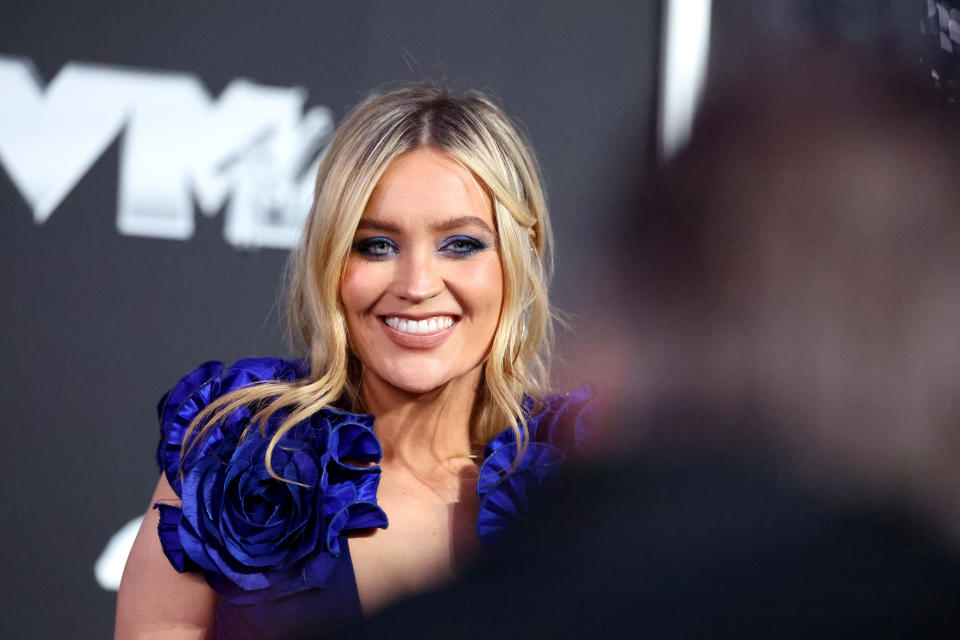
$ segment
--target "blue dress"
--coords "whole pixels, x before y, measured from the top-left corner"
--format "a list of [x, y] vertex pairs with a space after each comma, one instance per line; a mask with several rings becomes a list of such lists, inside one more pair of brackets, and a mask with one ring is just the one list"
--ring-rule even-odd
[[[182, 378], [159, 402], [160, 439], [156, 462], [181, 500], [179, 504], [156, 503], [160, 513], [158, 532], [164, 552], [176, 571], [202, 571], [207, 582], [220, 596], [215, 619], [219, 638], [285, 638], [330, 632], [362, 618], [348, 541], [349, 532], [389, 525], [376, 500], [382, 450], [374, 432], [373, 417], [329, 407], [299, 422], [282, 437], [272, 453], [272, 469], [288, 482], [274, 480], [266, 470], [265, 453], [272, 434], [285, 414], [278, 411], [265, 426], [264, 432], [250, 426], [254, 410], [241, 406], [212, 427], [202, 442], [188, 448], [180, 467], [186, 429], [202, 409], [222, 395], [259, 382], [275, 380], [293, 382], [307, 374], [305, 362], [253, 357], [226, 367], [220, 362], [207, 362]], [[557, 474], [568, 453], [579, 448], [588, 436], [588, 426], [594, 423], [595, 391], [585, 385], [569, 393], [547, 396], [535, 411], [532, 399], [525, 399], [529, 438], [520, 461], [514, 465], [519, 444], [512, 428], [505, 429], [486, 445], [477, 483], [479, 506], [476, 533], [484, 545], [494, 545], [507, 531], [529, 514], [531, 502]]]

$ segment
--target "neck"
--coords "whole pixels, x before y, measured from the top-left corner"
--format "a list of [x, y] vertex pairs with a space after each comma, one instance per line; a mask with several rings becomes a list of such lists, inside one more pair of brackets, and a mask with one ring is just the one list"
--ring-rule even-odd
[[400, 389], [373, 375], [364, 378], [361, 392], [368, 412], [376, 416], [375, 431], [384, 451], [383, 462], [387, 464], [403, 465], [423, 470], [443, 466], [453, 469], [463, 462], [470, 461], [471, 452], [470, 425], [480, 374], [479, 368], [438, 388], [425, 393], [413, 393]]

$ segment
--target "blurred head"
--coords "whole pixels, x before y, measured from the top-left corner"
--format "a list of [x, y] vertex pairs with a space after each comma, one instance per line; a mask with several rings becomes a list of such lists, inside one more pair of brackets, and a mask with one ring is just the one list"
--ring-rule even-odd
[[[427, 391], [479, 365], [480, 382], [473, 437], [479, 444], [521, 417], [522, 394], [538, 394], [545, 385], [552, 328], [547, 293], [551, 234], [537, 164], [520, 134], [501, 110], [479, 93], [457, 98], [434, 86], [416, 85], [375, 95], [358, 106], [343, 122], [326, 153], [318, 173], [313, 206], [294, 260], [289, 314], [293, 335], [310, 350], [312, 376], [328, 395], [346, 391], [356, 406], [362, 406], [357, 387], [365, 364], [394, 385], [415, 392]], [[452, 350], [430, 348], [424, 336], [408, 338], [425, 348], [413, 356], [389, 336], [417, 331], [408, 322], [432, 319], [441, 323], [452, 322], [454, 334], [466, 333]], [[479, 238], [484, 248], [473, 253], [469, 244]], [[443, 188], [427, 189], [433, 179]]]
[[635, 313], [643, 332], [636, 337], [647, 374], [638, 384], [658, 389], [653, 394], [693, 394], [717, 407], [759, 407], [771, 416], [762, 433], [818, 479], [880, 496], [937, 504], [960, 530], [960, 385], [960, 186], [956, 124], [942, 117], [935, 97], [894, 73], [881, 73], [883, 62], [809, 53], [805, 62], [777, 60], [768, 69], [756, 64], [736, 92], [719, 92], [706, 108], [690, 147], [662, 175], [659, 194], [649, 214], [634, 224], [633, 238], [643, 279], [637, 290]]

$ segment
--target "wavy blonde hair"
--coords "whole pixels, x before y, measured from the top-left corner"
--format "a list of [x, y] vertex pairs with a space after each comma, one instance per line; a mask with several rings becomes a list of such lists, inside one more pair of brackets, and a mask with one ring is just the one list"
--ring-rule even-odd
[[527, 443], [526, 417], [522, 404], [525, 393], [539, 399], [547, 390], [554, 323], [548, 298], [548, 285], [552, 267], [552, 236], [538, 164], [524, 137], [500, 108], [479, 92], [456, 97], [441, 88], [420, 83], [371, 96], [355, 108], [341, 124], [320, 165], [316, 180], [314, 201], [297, 250], [291, 255], [288, 309], [288, 322], [293, 345], [309, 352], [310, 376], [290, 383], [270, 381], [234, 391], [209, 404], [192, 422], [185, 438], [181, 464], [192, 447], [201, 442], [216, 422], [243, 405], [257, 408], [252, 423], [264, 431], [268, 419], [281, 409], [285, 415], [273, 435], [265, 457], [269, 474], [281, 480], [271, 467], [272, 452], [279, 440], [291, 427], [347, 394], [354, 407], [363, 407], [359, 392], [360, 365], [348, 348], [347, 326], [340, 299], [340, 287], [354, 235], [372, 191], [389, 164], [402, 153], [425, 146], [439, 150], [469, 170], [491, 199], [503, 272], [503, 302], [498, 326], [483, 370], [471, 427], [471, 440], [477, 448], [510, 424], [521, 443], [518, 459]]

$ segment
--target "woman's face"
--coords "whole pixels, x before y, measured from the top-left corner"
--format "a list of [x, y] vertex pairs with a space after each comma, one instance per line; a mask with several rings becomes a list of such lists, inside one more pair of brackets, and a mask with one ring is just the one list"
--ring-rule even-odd
[[424, 393], [479, 372], [497, 327], [503, 298], [503, 277], [490, 200], [470, 172], [441, 152], [427, 147], [404, 153], [392, 161], [374, 189], [355, 234], [340, 293], [347, 323], [351, 348], [364, 366], [363, 386], [378, 381], [411, 393]]

